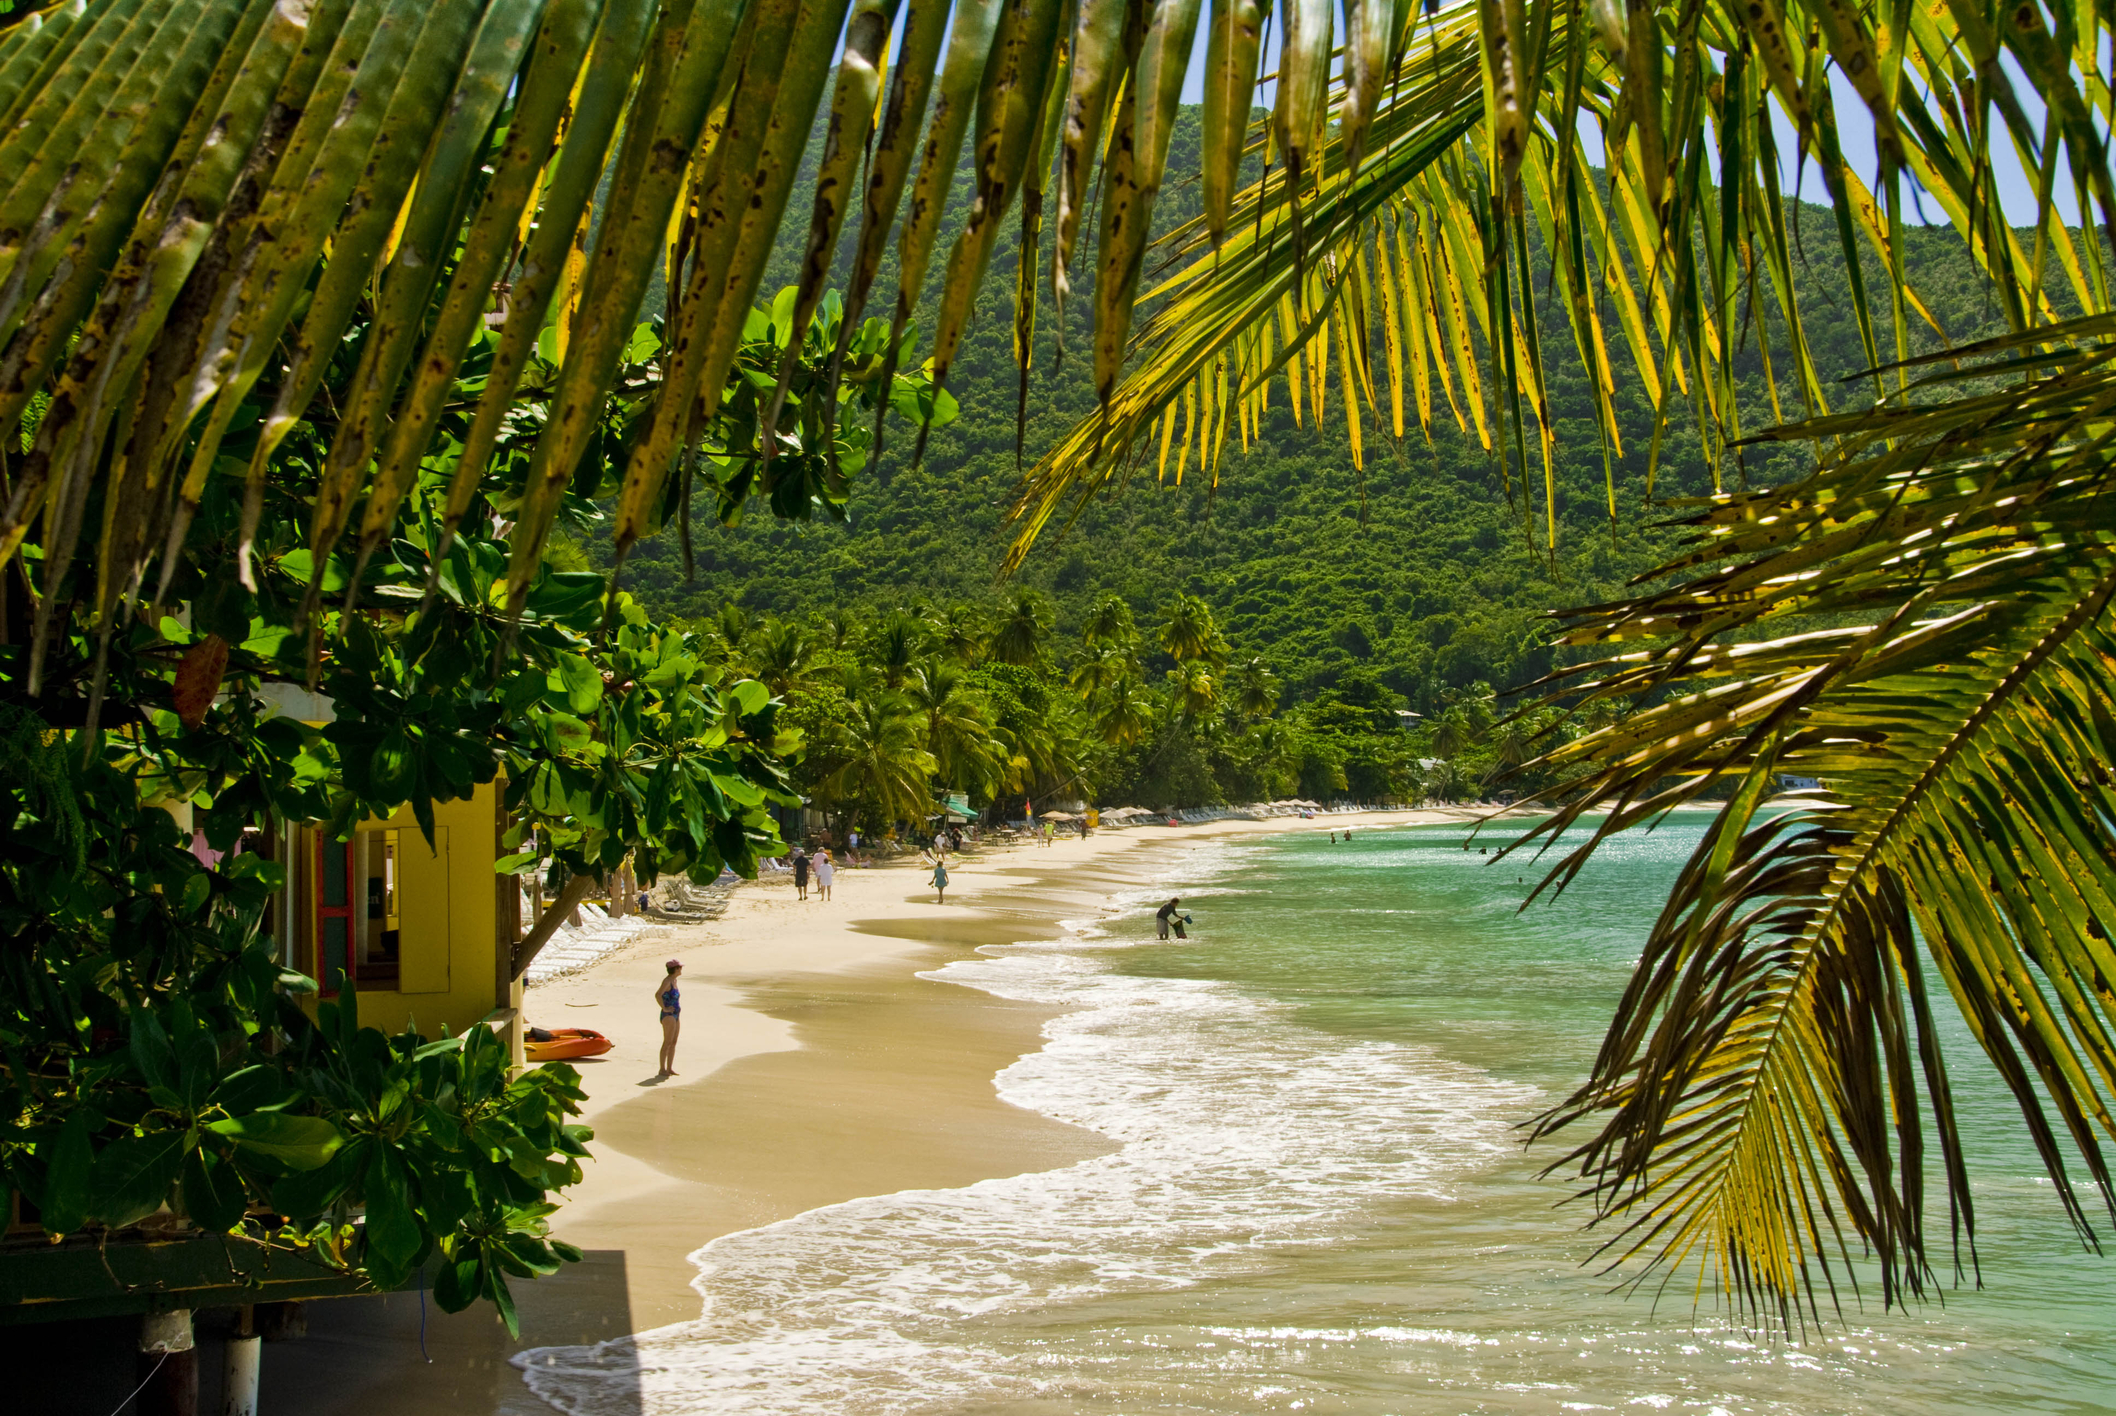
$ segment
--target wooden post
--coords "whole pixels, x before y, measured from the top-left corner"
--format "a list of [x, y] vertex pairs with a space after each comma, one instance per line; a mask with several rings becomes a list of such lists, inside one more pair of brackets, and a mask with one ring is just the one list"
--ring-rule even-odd
[[137, 1360], [138, 1377], [141, 1385], [135, 1408], [139, 1416], [198, 1416], [198, 1386], [192, 1315], [188, 1308], [142, 1315]]

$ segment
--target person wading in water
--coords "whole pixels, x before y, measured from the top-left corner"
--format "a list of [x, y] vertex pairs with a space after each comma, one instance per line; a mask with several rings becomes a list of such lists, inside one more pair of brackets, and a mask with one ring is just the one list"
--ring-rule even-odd
[[1168, 940], [1172, 928], [1176, 939], [1187, 939], [1184, 917], [1179, 914], [1180, 898], [1176, 897], [1169, 900], [1156, 912], [1157, 935], [1160, 940]]

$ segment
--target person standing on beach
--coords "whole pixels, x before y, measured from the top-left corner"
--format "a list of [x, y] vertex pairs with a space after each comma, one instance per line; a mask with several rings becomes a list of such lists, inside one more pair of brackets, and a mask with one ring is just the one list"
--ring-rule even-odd
[[798, 900], [806, 901], [809, 880], [810, 862], [804, 850], [796, 846], [793, 852], [792, 865]]
[[679, 981], [683, 966], [680, 960], [671, 959], [666, 962], [666, 976], [655, 991], [663, 1037], [659, 1058], [659, 1078], [676, 1075], [673, 1064], [680, 1025], [680, 998]]
[[827, 901], [830, 897], [835, 867], [828, 848], [820, 849], [814, 863], [815, 877], [819, 900]]
[[949, 880], [947, 868], [944, 859], [936, 858], [929, 883], [937, 892], [937, 903], [945, 904], [945, 892]]
[[1177, 938], [1187, 938], [1182, 920], [1178, 913], [1180, 902], [1179, 897], [1172, 897], [1156, 912], [1157, 930], [1157, 937], [1162, 940], [1169, 939], [1172, 927]]

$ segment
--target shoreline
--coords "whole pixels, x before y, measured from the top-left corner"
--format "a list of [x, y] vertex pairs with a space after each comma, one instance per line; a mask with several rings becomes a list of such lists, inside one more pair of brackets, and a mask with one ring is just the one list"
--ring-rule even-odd
[[[699, 1316], [691, 1254], [711, 1240], [845, 1200], [1058, 1168], [1116, 1148], [1107, 1138], [999, 1100], [996, 1074], [1041, 1046], [1050, 1010], [919, 976], [985, 945], [1061, 934], [1064, 920], [1100, 912], [1114, 893], [1145, 882], [1189, 847], [1232, 837], [1488, 820], [1478, 810], [1443, 808], [1141, 828], [994, 848], [954, 858], [947, 905], [936, 905], [917, 856], [838, 872], [833, 900], [798, 902], [787, 876], [743, 883], [717, 920], [659, 927], [582, 971], [532, 989], [524, 1010], [538, 1026], [592, 1026], [616, 1044], [608, 1055], [581, 1062], [592, 1157], [552, 1221], [554, 1234], [586, 1250], [586, 1260], [544, 1280], [515, 1283], [522, 1338], [512, 1341], [485, 1305], [445, 1316], [415, 1292], [314, 1304], [309, 1338], [276, 1346], [264, 1365], [266, 1409], [313, 1416], [359, 1411], [548, 1413], [509, 1360], [527, 1348], [587, 1345]], [[684, 1019], [676, 1078], [653, 1078], [660, 1037], [652, 996], [669, 956], [685, 960]], [[336, 1378], [326, 1385], [306, 1378], [323, 1364]]]

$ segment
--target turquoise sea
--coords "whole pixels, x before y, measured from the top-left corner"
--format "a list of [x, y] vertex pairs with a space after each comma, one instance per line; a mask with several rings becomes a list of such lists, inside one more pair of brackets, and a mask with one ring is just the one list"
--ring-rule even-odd
[[[1845, 1292], [1842, 1317], [1792, 1338], [1743, 1330], [1687, 1288], [1629, 1298], [1581, 1264], [1593, 1250], [1564, 1184], [1536, 1178], [1556, 1148], [1522, 1151], [1520, 1126], [1581, 1076], [1667, 886], [1701, 829], [1686, 823], [1617, 840], [1557, 902], [1520, 912], [1532, 867], [1465, 851], [1463, 828], [1358, 828], [1337, 843], [1318, 832], [1170, 850], [1163, 877], [1053, 940], [988, 949], [931, 976], [1008, 997], [1067, 1006], [1036, 1051], [996, 1079], [1007, 1100], [1109, 1135], [1119, 1150], [1055, 1172], [852, 1201], [713, 1242], [698, 1252], [704, 1316], [612, 1346], [524, 1354], [529, 1388], [565, 1412], [930, 1414], [1403, 1413], [1620, 1411], [1962, 1413], [2116, 1411], [2116, 1259], [2084, 1254], [1960, 1031], [1949, 1040], [1973, 1159], [1983, 1280], [1907, 1314]], [[1156, 942], [1149, 912], [1168, 893], [1181, 893], [1196, 922], [1190, 943]]]

